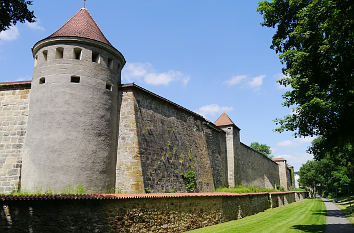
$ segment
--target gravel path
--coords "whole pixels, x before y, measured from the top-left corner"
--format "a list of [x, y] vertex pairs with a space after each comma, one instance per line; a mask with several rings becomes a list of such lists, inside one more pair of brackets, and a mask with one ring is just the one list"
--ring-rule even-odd
[[353, 226], [345, 216], [338, 208], [335, 204], [328, 200], [324, 198], [322, 198], [325, 204], [327, 211], [327, 222], [326, 229], [325, 233], [354, 233], [354, 228]]

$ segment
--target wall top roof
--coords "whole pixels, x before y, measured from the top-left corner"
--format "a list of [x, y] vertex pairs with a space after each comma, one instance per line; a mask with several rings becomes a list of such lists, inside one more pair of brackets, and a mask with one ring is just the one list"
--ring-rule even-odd
[[82, 8], [72, 17], [58, 30], [47, 38], [66, 37], [77, 37], [95, 40], [106, 44], [112, 46], [100, 29], [94, 20], [89, 12], [86, 8]]
[[0, 90], [17, 89], [25, 88], [27, 89], [31, 88], [31, 81], [17, 81], [15, 82], [4, 82], [0, 83]]
[[285, 161], [287, 160], [284, 158], [273, 158], [272, 160], [276, 162]]
[[0, 195], [0, 201], [17, 201], [40, 200], [90, 200], [94, 199], [98, 200], [117, 199], [133, 199], [172, 198], [198, 197], [230, 197], [241, 196], [270, 195], [282, 195], [294, 193], [306, 193], [303, 191], [289, 191], [287, 192], [274, 192], [244, 193], [216, 192], [196, 193], [162, 193], [140, 194], [85, 194], [81, 195], [69, 194], [58, 194], [48, 195], [44, 194], [40, 195]]
[[220, 127], [221, 126], [227, 126], [232, 125], [236, 127], [236, 128], [240, 130], [229, 117], [224, 111], [214, 123], [215, 125]]

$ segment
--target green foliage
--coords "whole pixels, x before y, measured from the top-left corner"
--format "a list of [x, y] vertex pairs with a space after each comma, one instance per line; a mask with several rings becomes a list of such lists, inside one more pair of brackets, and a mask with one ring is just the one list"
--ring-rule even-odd
[[28, 5], [32, 5], [32, 1], [16, 0], [0, 0], [0, 32], [5, 30], [9, 28], [11, 25], [15, 25], [18, 21], [23, 23], [26, 21], [30, 22], [34, 22], [35, 17], [33, 13], [33, 11], [28, 10]]
[[285, 206], [266, 210], [255, 215], [244, 217], [240, 219], [227, 222], [208, 227], [198, 229], [188, 232], [212, 233], [218, 232], [219, 233], [242, 232], [253, 233], [276, 232], [309, 232], [316, 233], [324, 232], [326, 225], [326, 209], [324, 203], [319, 199], [306, 199], [306, 200], [289, 204]]
[[354, 119], [354, 31], [354, 0], [313, 0], [309, 1], [297, 0], [275, 0], [273, 1], [263, 1], [259, 3], [257, 11], [264, 16], [262, 26], [277, 28], [273, 38], [271, 48], [275, 50], [284, 66], [283, 71], [284, 77], [278, 81], [281, 85], [291, 88], [283, 95], [284, 101], [284, 106], [293, 108], [293, 113], [275, 121], [279, 127], [275, 130], [279, 132], [288, 131], [294, 131], [295, 136], [319, 136], [313, 143], [309, 151], [313, 154], [316, 161], [305, 163], [300, 172], [300, 182], [304, 185], [331, 196], [344, 195], [348, 186], [354, 193]]
[[182, 177], [184, 181], [187, 192], [195, 192], [196, 190], [196, 175], [195, 171], [192, 170], [188, 170], [187, 172], [182, 175]]
[[354, 142], [354, 57], [354, 0], [314, 0], [310, 1], [296, 0], [275, 0], [271, 2], [265, 1], [260, 2], [257, 10], [264, 18], [263, 26], [276, 28], [271, 47], [278, 53], [281, 61], [286, 66], [282, 69], [285, 77], [277, 81], [282, 85], [292, 88], [283, 95], [284, 101], [283, 105], [287, 107], [293, 107], [293, 114], [288, 115], [281, 119], [276, 119], [276, 123], [280, 126], [276, 131], [294, 131], [296, 136], [312, 136], [321, 135], [329, 146], [340, 146]]
[[152, 193], [153, 192], [151, 188], [147, 187], [145, 189], [145, 193]]
[[250, 146], [253, 149], [265, 155], [269, 158], [271, 159], [274, 157], [270, 154], [272, 153], [270, 148], [271, 147], [265, 144], [261, 144], [257, 142], [252, 142]]
[[80, 185], [76, 187], [76, 194], [81, 195], [81, 194], [85, 194], [85, 189], [83, 185]]
[[300, 177], [299, 182], [301, 186], [309, 187], [314, 190], [318, 192], [324, 196], [330, 197], [345, 196], [353, 192], [353, 181], [351, 171], [351, 167], [346, 165], [346, 160], [340, 160], [340, 154], [337, 159], [328, 157], [326, 157], [318, 161], [309, 161], [303, 165], [300, 169]]
[[250, 193], [267, 192], [279, 192], [279, 190], [273, 189], [260, 188], [252, 186], [244, 186], [240, 185], [232, 188], [218, 188], [214, 191], [217, 192], [223, 192], [240, 193]]
[[306, 189], [300, 188], [294, 188], [289, 191], [308, 191]]
[[65, 187], [63, 191], [59, 192], [54, 192], [49, 189], [44, 192], [36, 192], [32, 193], [28, 192], [20, 192], [22, 191], [16, 192], [12, 192], [9, 194], [0, 194], [1, 195], [20, 196], [27, 196], [48, 195], [52, 195], [69, 194], [82, 195], [86, 194], [85, 189], [83, 185], [76, 186], [78, 187], [73, 188], [70, 186]]

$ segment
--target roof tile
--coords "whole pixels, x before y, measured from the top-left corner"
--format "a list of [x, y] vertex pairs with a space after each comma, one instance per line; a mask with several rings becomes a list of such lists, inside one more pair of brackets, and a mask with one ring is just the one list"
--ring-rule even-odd
[[273, 158], [272, 160], [276, 162], [282, 161], [286, 161], [286, 159], [284, 158]]
[[108, 45], [112, 46], [106, 38], [92, 17], [87, 9], [82, 8], [71, 18], [58, 30], [47, 38], [64, 37], [77, 37], [90, 39], [104, 43]]
[[223, 126], [234, 125], [236, 126], [233, 122], [225, 112], [223, 112], [220, 116], [214, 123], [216, 126]]

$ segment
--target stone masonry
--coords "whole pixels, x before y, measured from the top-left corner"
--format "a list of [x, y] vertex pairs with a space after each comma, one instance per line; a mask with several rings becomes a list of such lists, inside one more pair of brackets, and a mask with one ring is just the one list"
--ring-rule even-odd
[[19, 181], [21, 174], [21, 169], [23, 146], [25, 138], [27, 121], [29, 109], [29, 104], [30, 82], [19, 82], [15, 83], [6, 83], [0, 84], [0, 193], [16, 192], [19, 188], [20, 184]]
[[41, 196], [23, 197], [16, 197], [2, 196], [0, 201], [3, 207], [0, 213], [0, 231], [8, 233], [29, 232], [48, 232], [52, 233], [71, 232], [103, 232], [108, 233], [137, 232], [141, 233], [150, 232], [156, 232], [165, 233], [170, 232], [177, 233], [213, 225], [246, 217], [273, 208], [304, 200], [309, 194], [305, 192], [287, 192], [285, 193], [261, 193], [247, 194], [225, 193], [175, 194], [131, 194], [68, 196], [63, 195], [47, 197]]
[[116, 179], [116, 189], [118, 193], [122, 191], [130, 193], [144, 193], [144, 187], [141, 163], [139, 149], [138, 140], [136, 119], [135, 114], [135, 100], [133, 92], [126, 90], [121, 90], [119, 95], [120, 111], [119, 121], [120, 123], [119, 128], [119, 132], [117, 156]]
[[[191, 169], [196, 173], [196, 191], [212, 191], [219, 187], [243, 185], [251, 185], [259, 187], [274, 188], [276, 183], [287, 189], [292, 187], [291, 172], [284, 161], [274, 162], [239, 141], [239, 129], [232, 127], [233, 131], [227, 138], [227, 127], [217, 127], [200, 116], [186, 109], [133, 84], [120, 86], [118, 101], [119, 114], [117, 118], [119, 124], [115, 187], [117, 192], [136, 193], [151, 192], [186, 192], [183, 176]], [[1, 123], [0, 163], [0, 192], [7, 193], [17, 191], [20, 186], [21, 163], [27, 123], [30, 87], [30, 82], [5, 84], [0, 85], [1, 111], [0, 115]], [[230, 172], [231, 164], [234, 164], [234, 171]], [[229, 142], [229, 147], [225, 146]], [[230, 144], [233, 150], [230, 150]]]
[[186, 192], [184, 176], [189, 172], [194, 172], [196, 180], [195, 187], [197, 191], [211, 191], [218, 187], [223, 187], [227, 186], [226, 174], [227, 168], [226, 162], [225, 133], [216, 127], [208, 126], [204, 118], [167, 101], [135, 85], [122, 85], [121, 90], [121, 100], [117, 168], [117, 189], [126, 192], [142, 192], [143, 190], [155, 192]]
[[283, 160], [275, 162], [258, 152], [241, 143], [239, 129], [224, 112], [214, 124], [200, 115], [134, 84], [121, 84], [121, 72], [126, 62], [124, 57], [106, 38], [86, 8], [82, 8], [52, 35], [37, 42], [33, 47], [34, 69], [32, 81], [8, 83], [0, 83], [0, 193], [10, 193], [20, 190], [24, 192], [47, 192], [60, 193], [82, 187], [88, 193], [100, 193], [123, 192], [132, 193], [155, 192], [210, 192], [220, 188], [241, 185], [265, 188], [274, 188], [279, 184], [286, 189], [292, 188], [293, 173]]

